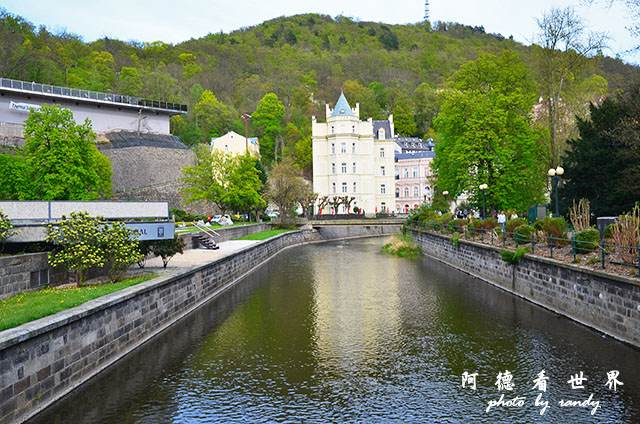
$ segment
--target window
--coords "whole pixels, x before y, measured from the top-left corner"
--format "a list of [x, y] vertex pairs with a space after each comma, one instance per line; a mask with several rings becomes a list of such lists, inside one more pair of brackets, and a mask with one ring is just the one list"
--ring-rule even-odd
[[385, 130], [382, 128], [381, 127], [378, 131], [378, 139], [385, 139]]
[[347, 184], [348, 183], [344, 182], [342, 184], [342, 193], [347, 193]]
[[418, 176], [418, 168], [413, 168], [412, 171], [412, 176], [415, 178], [419, 177]]
[[404, 197], [409, 197], [409, 189], [410, 188], [406, 187], [404, 189]]
[[355, 126], [352, 126], [352, 133], [355, 133]]
[[225, 145], [224, 150], [226, 152], [230, 151], [229, 150], [229, 149], [228, 145]]
[[381, 204], [381, 212], [384, 213], [386, 212], [386, 204], [387, 203], [383, 202]]
[[398, 188], [396, 188], [395, 193], [395, 197], [398, 198], [400, 197], [400, 189]]
[[336, 173], [336, 167], [335, 163], [332, 163], [331, 166], [331, 173], [334, 174]]
[[380, 148], [379, 153], [380, 158], [384, 158], [385, 157], [384, 152], [384, 148]]
[[426, 195], [430, 197], [431, 193], [430, 192], [430, 188], [429, 186], [425, 186], [425, 189]]
[[332, 193], [336, 193], [336, 183], [334, 183], [336, 182], [332, 183]]
[[403, 176], [404, 178], [408, 178], [409, 176], [408, 168], [404, 168], [403, 171]]
[[352, 143], [352, 154], [355, 154], [356, 152], [356, 143]]
[[385, 194], [386, 192], [385, 184], [382, 184], [380, 187], [380, 194]]
[[335, 132], [335, 127], [333, 126], [331, 126], [331, 134], [334, 134]]
[[383, 166], [380, 167], [380, 172], [381, 176], [385, 176], [385, 167]]
[[342, 163], [341, 166], [341, 170], [344, 175], [347, 171], [347, 167], [346, 163]]
[[356, 164], [357, 163], [353, 162], [352, 167], [352, 171], [355, 175], [356, 171]]
[[356, 193], [357, 191], [357, 186], [356, 182], [353, 182], [353, 193]]
[[344, 143], [341, 143], [341, 153], [346, 153], [347, 151], [346, 147], [346, 143], [342, 142]]
[[335, 154], [335, 145], [333, 142], [331, 145], [331, 154]]
[[413, 197], [419, 197], [419, 188], [416, 186], [415, 185], [413, 192]]

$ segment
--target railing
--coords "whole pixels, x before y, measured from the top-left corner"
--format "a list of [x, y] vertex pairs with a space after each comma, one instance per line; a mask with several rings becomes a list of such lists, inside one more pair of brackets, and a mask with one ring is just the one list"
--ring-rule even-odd
[[153, 100], [144, 99], [139, 97], [77, 89], [46, 84], [16, 80], [4, 78], [0, 78], [0, 87], [5, 88], [14, 89], [51, 95], [67, 96], [68, 97], [109, 102], [117, 104], [123, 104], [161, 109], [180, 112], [187, 112], [187, 105], [178, 103]]
[[543, 235], [539, 232], [526, 236], [516, 231], [512, 232], [505, 231], [499, 226], [492, 228], [475, 227], [468, 225], [458, 225], [452, 221], [448, 223], [434, 222], [422, 222], [409, 220], [406, 224], [407, 228], [419, 231], [428, 231], [441, 234], [451, 235], [458, 233], [458, 237], [493, 246], [505, 248], [528, 248], [530, 253], [538, 256], [552, 258], [570, 260], [575, 263], [595, 264], [602, 269], [606, 269], [607, 264], [611, 265], [630, 267], [634, 267], [638, 270], [636, 276], [640, 275], [640, 246], [628, 246], [606, 243], [604, 239], [600, 240], [597, 244], [578, 240], [573, 237], [569, 239], [547, 235]]
[[196, 228], [208, 235], [208, 236], [213, 238], [214, 235], [220, 237], [220, 234], [213, 230], [203, 225], [201, 225], [194, 221], [193, 226]]

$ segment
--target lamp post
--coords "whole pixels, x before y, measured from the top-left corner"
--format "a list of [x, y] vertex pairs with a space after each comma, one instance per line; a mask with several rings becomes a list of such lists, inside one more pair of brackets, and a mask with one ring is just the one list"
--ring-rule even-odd
[[485, 193], [488, 188], [488, 184], [484, 183], [479, 186], [479, 187], [482, 192], [483, 204], [483, 211], [482, 218], [483, 220], [486, 219], [486, 215], [485, 198]]
[[248, 128], [249, 122], [251, 119], [251, 115], [250, 115], [246, 113], [240, 116], [243, 120], [245, 125], [245, 131], [246, 147], [246, 151], [247, 155], [249, 153], [248, 144]]
[[558, 184], [560, 180], [562, 175], [564, 174], [564, 169], [559, 166], [555, 169], [552, 168], [548, 170], [548, 174], [553, 180], [555, 192], [556, 201], [555, 202], [555, 206], [556, 212], [554, 216], [559, 217], [558, 193]]
[[441, 193], [444, 195], [445, 198], [446, 210], [447, 213], [449, 211], [448, 198], [449, 192], [445, 190]]

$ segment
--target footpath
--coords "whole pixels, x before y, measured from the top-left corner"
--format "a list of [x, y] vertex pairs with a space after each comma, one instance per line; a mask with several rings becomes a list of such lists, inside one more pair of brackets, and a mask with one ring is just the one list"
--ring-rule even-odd
[[210, 250], [201, 248], [185, 250], [183, 254], [178, 254], [171, 258], [166, 268], [163, 268], [163, 263], [161, 257], [154, 257], [147, 260], [143, 271], [152, 271], [160, 273], [164, 271], [172, 271], [191, 267], [204, 264], [227, 256], [233, 253], [255, 244], [260, 241], [248, 240], [230, 240], [218, 243], [220, 249], [214, 250]]

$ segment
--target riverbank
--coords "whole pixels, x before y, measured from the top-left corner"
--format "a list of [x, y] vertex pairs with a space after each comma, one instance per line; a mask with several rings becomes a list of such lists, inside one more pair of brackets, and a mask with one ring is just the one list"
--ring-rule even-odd
[[[0, 422], [23, 422], [93, 377], [233, 285], [241, 278], [282, 250], [296, 245], [333, 239], [313, 230], [284, 233], [267, 240], [255, 242], [249, 241], [243, 247], [233, 251], [197, 251], [183, 258], [174, 257], [169, 265], [177, 269], [155, 279], [91, 301], [79, 306], [0, 333]], [[378, 235], [387, 231], [373, 225], [351, 229], [347, 232], [349, 237]], [[153, 259], [147, 263], [153, 269]]]
[[555, 312], [640, 349], [640, 282], [636, 279], [587, 269], [555, 260], [531, 255], [524, 255], [519, 263], [512, 265], [507, 264], [500, 255], [501, 249], [496, 247], [461, 239], [455, 245], [449, 236], [418, 229], [412, 229], [413, 238], [426, 255], [538, 305]]

